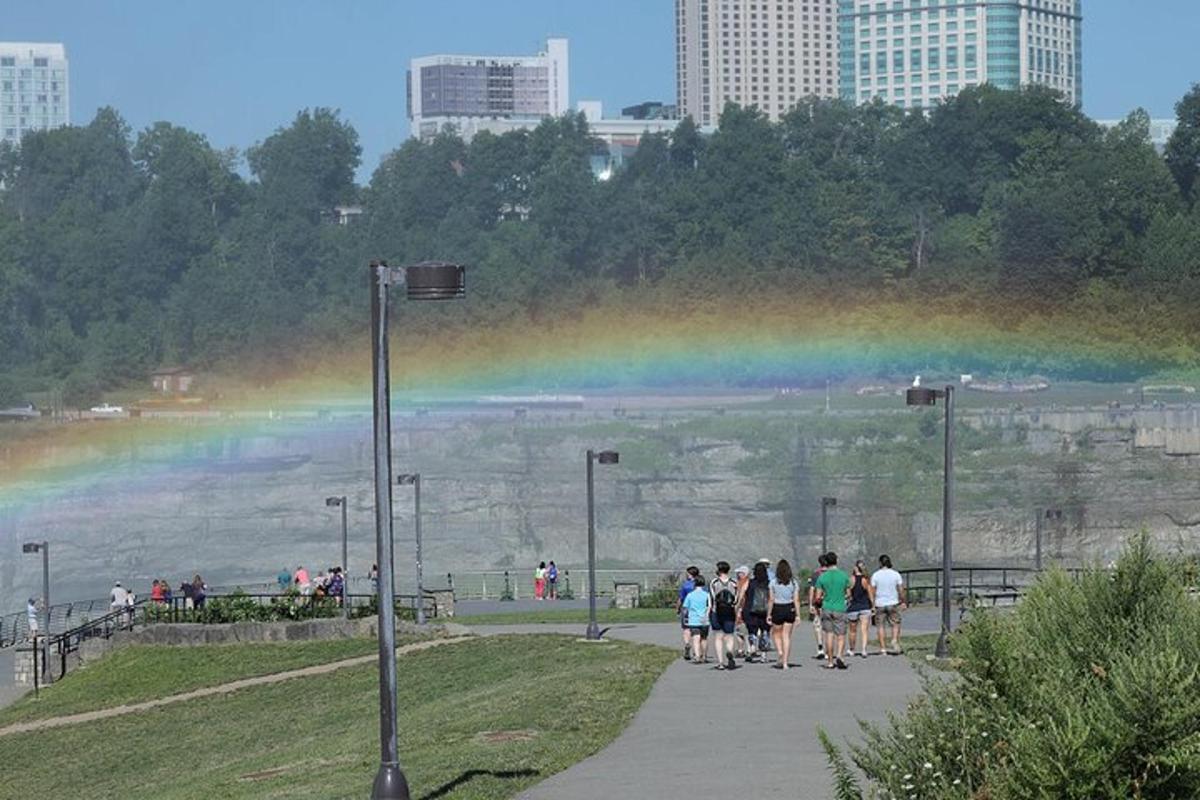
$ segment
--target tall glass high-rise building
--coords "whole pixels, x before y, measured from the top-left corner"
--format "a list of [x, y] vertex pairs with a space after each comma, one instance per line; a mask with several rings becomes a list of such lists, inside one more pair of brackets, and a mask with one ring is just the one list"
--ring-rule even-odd
[[57, 43], [34, 43], [0, 42], [0, 140], [16, 145], [27, 132], [69, 125], [68, 62], [63, 44]]
[[877, 98], [906, 108], [930, 107], [938, 99], [953, 96], [966, 87], [987, 83], [1009, 90], [1025, 85], [1043, 85], [1059, 90], [1071, 104], [1082, 105], [1082, 0], [839, 0], [840, 94], [844, 100], [858, 104]]

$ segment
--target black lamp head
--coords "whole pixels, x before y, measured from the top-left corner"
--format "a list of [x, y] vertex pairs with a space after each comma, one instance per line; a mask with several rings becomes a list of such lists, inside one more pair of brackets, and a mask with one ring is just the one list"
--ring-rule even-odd
[[405, 281], [408, 300], [447, 300], [465, 297], [465, 268], [461, 265], [444, 262], [423, 262], [405, 268]]
[[616, 451], [608, 450], [597, 453], [596, 460], [601, 464], [619, 464], [619, 453]]
[[398, 485], [411, 485], [415, 484], [420, 474], [409, 474], [405, 473], [397, 476], [396, 481]]
[[822, 500], [823, 505], [830, 507], [837, 506], [837, 498], [833, 497], [823, 497]]
[[33, 542], [23, 543], [22, 548], [22, 553], [34, 553], [39, 552], [41, 548], [41, 544]]
[[906, 404], [910, 406], [935, 406], [938, 395], [937, 391], [933, 389], [920, 387], [909, 388], [906, 392]]
[[326, 507], [337, 507], [341, 506], [343, 501], [341, 497], [328, 497], [325, 501]]

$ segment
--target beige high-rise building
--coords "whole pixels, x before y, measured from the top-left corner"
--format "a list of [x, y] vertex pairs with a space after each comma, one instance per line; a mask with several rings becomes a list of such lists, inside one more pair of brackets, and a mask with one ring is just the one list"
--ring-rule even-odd
[[726, 103], [757, 107], [775, 121], [806, 96], [837, 98], [839, 89], [838, 12], [836, 0], [676, 0], [677, 98], [680, 116], [691, 116], [700, 127], [715, 126]]

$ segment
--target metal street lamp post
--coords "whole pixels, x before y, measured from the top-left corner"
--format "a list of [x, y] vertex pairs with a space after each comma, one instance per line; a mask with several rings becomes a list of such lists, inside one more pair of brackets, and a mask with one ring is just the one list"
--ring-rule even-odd
[[1044, 520], [1061, 520], [1062, 516], [1062, 509], [1037, 508], [1035, 514], [1036, 523], [1035, 530], [1035, 568], [1039, 573], [1043, 568], [1043, 542]]
[[837, 506], [837, 498], [828, 496], [821, 499], [821, 516], [822, 554], [829, 552], [828, 539], [828, 509]]
[[413, 474], [402, 474], [397, 477], [397, 484], [402, 485], [414, 485], [415, 546], [416, 566], [416, 621], [418, 625], [424, 625], [426, 621], [424, 609], [422, 539], [421, 502], [421, 476], [418, 472]]
[[948, 644], [951, 622], [950, 597], [952, 586], [953, 561], [952, 556], [952, 514], [954, 490], [953, 459], [953, 429], [954, 386], [948, 385], [942, 390], [917, 387], [907, 389], [905, 402], [910, 406], [934, 406], [938, 398], [944, 398], [945, 404], [943, 503], [943, 562], [942, 566], [943, 588], [941, 595], [942, 625], [935, 651], [936, 657], [945, 658], [949, 656]]
[[[51, 613], [49, 583], [48, 541], [24, 543], [22, 547], [23, 553], [34, 553], [41, 552], [42, 556], [43, 577], [42, 598], [44, 621], [42, 634], [44, 646], [48, 647], [50, 629]], [[49, 669], [45, 671], [44, 679], [47, 684], [53, 681]], [[35, 672], [39, 669], [36, 662], [34, 668]], [[34, 644], [35, 650], [35, 661], [36, 661], [36, 640]]]
[[589, 621], [586, 633], [586, 639], [592, 641], [599, 640], [601, 635], [596, 616], [595, 536], [594, 482], [593, 467], [595, 462], [606, 465], [619, 463], [619, 453], [611, 450], [598, 452], [589, 449], [586, 454], [587, 462], [586, 467], [588, 518], [588, 565]]
[[459, 265], [437, 262], [427, 262], [404, 268], [391, 268], [383, 260], [370, 263], [371, 283], [371, 313], [376, 542], [378, 573], [378, 619], [381, 763], [372, 787], [371, 800], [410, 800], [409, 787], [398, 760], [397, 671], [395, 652], [395, 627], [391, 492], [391, 445], [388, 334], [388, 290], [394, 284], [405, 284], [408, 300], [445, 300], [463, 297], [465, 293], [464, 268]]
[[342, 560], [341, 567], [343, 571], [342, 592], [342, 601], [344, 613], [344, 618], [349, 619], [350, 615], [348, 553], [348, 504], [346, 496], [326, 498], [325, 503], [327, 507], [340, 507], [341, 511], [342, 533]]

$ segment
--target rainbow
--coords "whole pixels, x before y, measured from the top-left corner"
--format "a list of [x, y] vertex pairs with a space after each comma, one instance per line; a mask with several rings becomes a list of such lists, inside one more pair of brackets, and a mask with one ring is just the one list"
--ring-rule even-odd
[[[914, 374], [1005, 373], [1114, 380], [1153, 374], [1179, 374], [1199, 362], [1195, 346], [1167, 331], [1149, 333], [1122, 315], [988, 313], [961, 300], [860, 302], [844, 307], [821, 301], [797, 302], [791, 293], [726, 304], [697, 301], [684, 311], [660, 297], [638, 304], [605, 301], [575, 314], [534, 325], [525, 320], [471, 327], [460, 318], [450, 335], [406, 334], [399, 319], [393, 324], [392, 381], [398, 404], [436, 395], [466, 397], [477, 393], [509, 390], [563, 392], [628, 387], [775, 387]], [[0, 507], [15, 507], [82, 491], [99, 491], [111, 481], [151, 486], [222, 440], [279, 435], [287, 426], [272, 413], [344, 409], [369, 414], [370, 361], [365, 335], [355, 344], [308, 350], [289, 359], [285, 374], [224, 384], [208, 419], [183, 421], [151, 419], [63, 424], [15, 439], [0, 440]]]

